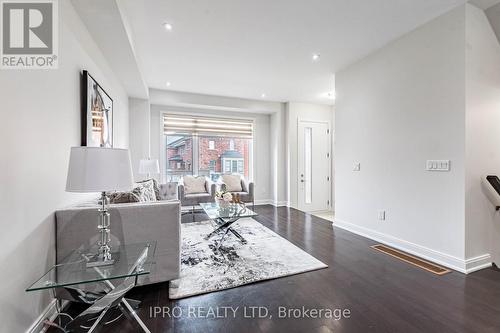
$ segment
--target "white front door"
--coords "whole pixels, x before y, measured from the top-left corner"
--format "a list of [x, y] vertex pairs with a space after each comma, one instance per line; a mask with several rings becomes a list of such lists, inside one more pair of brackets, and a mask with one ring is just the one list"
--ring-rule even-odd
[[330, 136], [328, 123], [300, 121], [298, 127], [298, 208], [303, 211], [319, 211], [328, 210], [330, 206], [331, 179], [330, 172]]

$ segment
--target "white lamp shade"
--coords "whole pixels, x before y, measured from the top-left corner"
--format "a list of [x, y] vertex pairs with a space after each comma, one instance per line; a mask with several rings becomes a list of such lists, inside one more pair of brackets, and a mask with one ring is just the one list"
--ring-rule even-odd
[[130, 154], [127, 149], [104, 148], [98, 147], [72, 147], [70, 157], [66, 187], [66, 191], [71, 192], [94, 192], [117, 191], [123, 191], [130, 190], [133, 185], [133, 181]]
[[140, 160], [139, 170], [139, 174], [159, 174], [160, 170], [158, 160], [155, 160], [144, 159]]

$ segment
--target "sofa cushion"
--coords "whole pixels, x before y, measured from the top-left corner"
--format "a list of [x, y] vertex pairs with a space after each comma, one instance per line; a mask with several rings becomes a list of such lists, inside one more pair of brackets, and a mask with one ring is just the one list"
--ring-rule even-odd
[[185, 191], [185, 195], [186, 194], [207, 193], [208, 192], [205, 185], [206, 181], [205, 177], [201, 176], [197, 177], [190, 176], [186, 176], [184, 177], [183, 178], [183, 182]]
[[241, 181], [241, 177], [238, 175], [223, 175], [222, 178], [223, 183], [226, 185], [226, 191], [231, 192], [241, 192], [242, 190]]
[[195, 206], [201, 203], [206, 203], [211, 202], [213, 201], [212, 197], [213, 196], [208, 193], [197, 193], [193, 194], [186, 194], [182, 200], [182, 204], [185, 206]]
[[163, 184], [159, 184], [159, 191], [160, 199], [158, 200], [176, 200], [178, 199], [178, 195], [177, 190], [178, 184], [175, 182], [170, 182]]

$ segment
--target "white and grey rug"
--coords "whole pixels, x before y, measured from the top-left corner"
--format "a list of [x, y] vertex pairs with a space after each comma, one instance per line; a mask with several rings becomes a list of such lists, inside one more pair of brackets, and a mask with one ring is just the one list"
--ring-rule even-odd
[[216, 235], [208, 241], [203, 238], [215, 229], [214, 223], [210, 221], [187, 223], [181, 225], [182, 246], [181, 253], [181, 269], [180, 278], [170, 282], [169, 295], [170, 299], [176, 299], [235, 287], [259, 281], [296, 274], [328, 267], [323, 263], [256, 221], [250, 218], [244, 218], [233, 224], [233, 228], [237, 231], [247, 240], [247, 244], [243, 244], [232, 234], [228, 233], [222, 245], [217, 249], [216, 240], [220, 239], [220, 235]]

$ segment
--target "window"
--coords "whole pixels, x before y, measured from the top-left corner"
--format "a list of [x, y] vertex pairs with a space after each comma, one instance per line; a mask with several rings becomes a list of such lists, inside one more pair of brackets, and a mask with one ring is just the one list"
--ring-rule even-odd
[[[253, 122], [245, 120], [240, 120], [205, 118], [168, 115], [164, 114], [164, 133], [167, 145], [167, 167], [164, 175], [167, 181], [179, 181], [185, 174], [191, 174], [209, 177], [213, 182], [219, 182], [221, 174], [239, 174], [251, 181]], [[170, 159], [174, 159], [176, 168], [169, 167]]]
[[211, 160], [209, 166], [209, 170], [213, 172], [217, 171], [216, 170], [216, 160]]
[[246, 174], [244, 166], [244, 163], [245, 159], [243, 158], [224, 158], [224, 173], [228, 173], [244, 175]]

